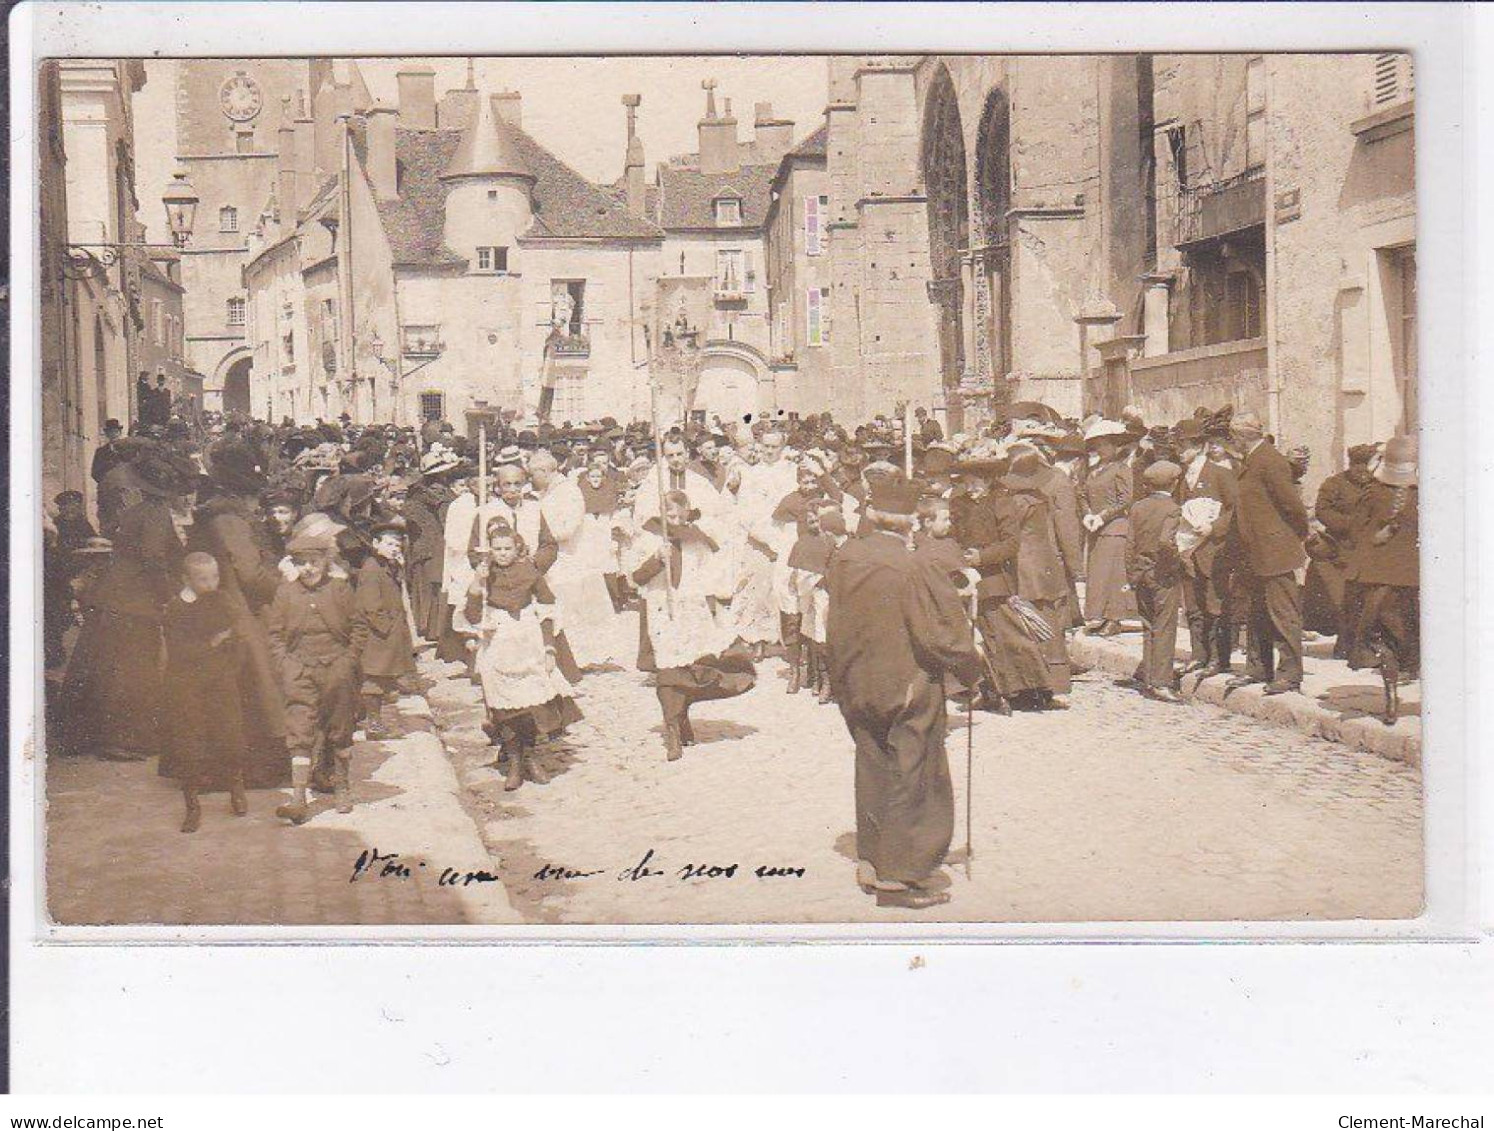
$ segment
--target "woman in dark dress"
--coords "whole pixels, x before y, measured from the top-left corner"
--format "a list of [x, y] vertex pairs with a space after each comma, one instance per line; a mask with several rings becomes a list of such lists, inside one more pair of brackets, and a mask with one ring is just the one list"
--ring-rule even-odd
[[273, 549], [268, 544], [257, 501], [267, 484], [254, 449], [240, 440], [224, 440], [210, 454], [210, 474], [215, 494], [197, 508], [190, 547], [211, 554], [219, 563], [221, 590], [232, 613], [234, 633], [241, 655], [238, 673], [246, 746], [245, 780], [249, 788], [276, 788], [290, 783], [290, 765], [285, 743], [284, 701], [280, 678], [272, 663], [265, 618], [281, 579]]
[[120, 515], [113, 543], [113, 558], [102, 576], [82, 595], [83, 625], [61, 687], [59, 716], [64, 722], [61, 745], [72, 753], [95, 753], [112, 760], [141, 760], [162, 752], [164, 732], [162, 697], [162, 612], [178, 588], [184, 549], [172, 512], [188, 509], [190, 485], [180, 466], [162, 454], [140, 456], [134, 463], [143, 498]]
[[1017, 562], [1020, 545], [1020, 525], [1018, 512], [1000, 479], [1010, 468], [1007, 459], [993, 456], [962, 463], [958, 469], [968, 491], [960, 506], [951, 511], [957, 517], [953, 533], [965, 551], [965, 563], [981, 574], [977, 590], [980, 636], [991, 665], [986, 679], [994, 677], [995, 685], [986, 694], [986, 706], [1010, 714], [1010, 701], [1032, 706], [1049, 688], [1047, 662], [1037, 643], [1024, 631], [1021, 619], [1014, 612], [1009, 601], [1017, 595]]

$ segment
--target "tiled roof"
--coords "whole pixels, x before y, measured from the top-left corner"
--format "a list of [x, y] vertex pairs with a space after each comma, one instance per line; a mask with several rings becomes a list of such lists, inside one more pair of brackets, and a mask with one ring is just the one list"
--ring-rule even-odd
[[824, 157], [827, 153], [828, 126], [822, 123], [818, 128], [806, 137], [798, 146], [791, 150], [789, 156], [794, 157]]
[[515, 130], [513, 138], [536, 181], [534, 190], [535, 214], [530, 236], [564, 238], [659, 239], [663, 234], [655, 224], [628, 211], [625, 205], [602, 188], [591, 183], [552, 154], [526, 133]]
[[[441, 265], [461, 263], [465, 260], [443, 244], [444, 208], [448, 185], [440, 179], [461, 142], [461, 130], [402, 130], [396, 130], [396, 154], [400, 178], [398, 199], [379, 203], [378, 208], [397, 264]], [[510, 139], [535, 180], [533, 195], [536, 216], [527, 236], [561, 238], [658, 239], [662, 233], [655, 225], [628, 212], [624, 204], [608, 190], [591, 184], [524, 132], [512, 129]]]
[[760, 228], [764, 225], [770, 200], [770, 191], [776, 168], [772, 165], [749, 165], [730, 173], [704, 174], [697, 169], [663, 165], [659, 169], [659, 219], [661, 227], [672, 230], [689, 229], [713, 229], [717, 227], [712, 202], [722, 195], [736, 195], [742, 199], [742, 228]]
[[464, 259], [444, 246], [444, 208], [447, 186], [440, 178], [460, 143], [460, 131], [420, 131], [400, 129], [396, 131], [396, 159], [399, 172], [399, 196], [395, 200], [379, 202], [377, 206], [390, 244], [393, 261], [397, 264], [441, 265], [464, 263]]

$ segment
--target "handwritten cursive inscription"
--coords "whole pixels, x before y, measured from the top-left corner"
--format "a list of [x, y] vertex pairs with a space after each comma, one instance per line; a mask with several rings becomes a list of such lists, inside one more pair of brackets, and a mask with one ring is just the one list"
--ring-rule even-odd
[[[678, 866], [667, 866], [657, 859], [657, 851], [651, 847], [634, 862], [620, 869], [579, 867], [555, 862], [544, 862], [529, 878], [543, 882], [581, 882], [608, 875], [623, 883], [658, 882], [694, 882], [791, 879], [803, 878], [807, 872], [804, 866], [779, 864], [747, 866], [739, 862], [688, 862]], [[451, 867], [429, 868], [425, 861], [370, 847], [362, 851], [355, 860], [349, 882], [365, 879], [409, 880], [431, 875], [438, 887], [466, 887], [470, 885], [501, 882], [501, 874], [483, 869], [465, 870]]]

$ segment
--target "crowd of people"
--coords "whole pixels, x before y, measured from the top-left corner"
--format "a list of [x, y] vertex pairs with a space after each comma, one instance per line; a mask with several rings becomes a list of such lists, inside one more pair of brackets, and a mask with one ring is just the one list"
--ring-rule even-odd
[[929, 881], [949, 852], [953, 813], [943, 735], [947, 700], [995, 712], [1063, 710], [1071, 686], [1070, 634], [1144, 634], [1133, 686], [1156, 701], [1179, 703], [1178, 618], [1185, 617], [1193, 671], [1286, 694], [1301, 687], [1304, 632], [1335, 632], [1341, 657], [1385, 673], [1387, 693], [1418, 670], [1416, 444], [1410, 436], [1355, 448], [1309, 506], [1301, 491], [1306, 451], [1280, 451], [1252, 413], [1203, 410], [1170, 426], [1148, 426], [1137, 411], [1068, 421], [1042, 404], [1008, 405], [979, 431], [949, 437], [925, 411], [844, 427], [826, 414], [653, 428], [606, 419], [578, 426], [494, 419], [475, 437], [434, 419], [417, 428], [152, 417], [127, 438], [114, 420], [94, 460], [98, 530], [76, 491], [59, 494], [46, 519], [44, 625], [53, 751], [134, 760], [160, 755], [160, 772], [181, 782], [185, 833], [200, 828], [202, 794], [226, 789], [233, 814], [247, 813], [247, 789], [292, 787], [278, 818], [304, 824], [326, 792], [341, 812], [354, 804], [349, 754], [356, 733], [389, 738], [388, 703], [427, 686], [415, 660], [424, 649], [479, 686], [506, 790], [546, 780], [537, 750], [561, 745], [585, 707], [585, 681], [599, 670], [638, 669], [658, 700], [664, 757], [677, 761], [693, 743], [692, 706], [747, 693], [770, 658], [784, 661], [784, 691], [838, 705], [856, 747], [860, 882], [881, 904], [920, 907], [943, 901]]

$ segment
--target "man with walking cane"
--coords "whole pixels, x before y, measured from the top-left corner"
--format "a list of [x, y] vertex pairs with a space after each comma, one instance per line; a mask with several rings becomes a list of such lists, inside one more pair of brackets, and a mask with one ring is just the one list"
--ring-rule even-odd
[[827, 577], [829, 594], [828, 637], [832, 691], [855, 744], [858, 882], [881, 906], [923, 909], [949, 901], [939, 868], [947, 856], [954, 829], [954, 799], [945, 744], [946, 718], [945, 673], [973, 686], [984, 669], [958, 595], [946, 571], [908, 549], [919, 486], [898, 474], [876, 479], [863, 520], [864, 535], [846, 542], [832, 559]]

